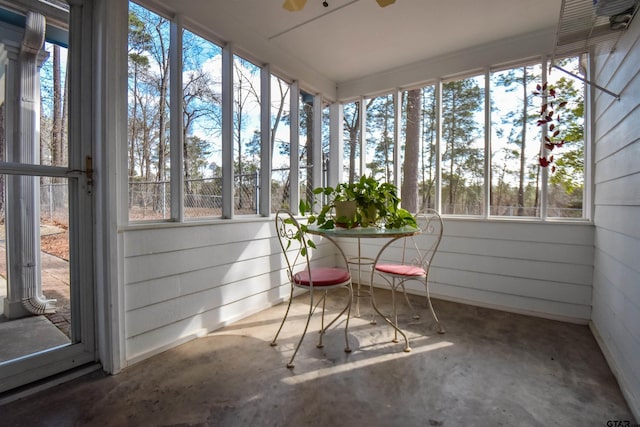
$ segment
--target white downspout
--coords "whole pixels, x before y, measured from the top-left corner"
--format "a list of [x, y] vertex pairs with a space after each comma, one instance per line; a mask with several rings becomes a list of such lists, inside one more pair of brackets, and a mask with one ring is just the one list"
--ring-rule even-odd
[[[26, 19], [24, 38], [20, 50], [20, 96], [18, 107], [19, 121], [18, 125], [19, 135], [19, 162], [30, 163], [38, 159], [39, 149], [38, 137], [39, 103], [39, 83], [38, 56], [43, 46], [45, 33], [45, 17], [39, 13], [28, 12]], [[40, 219], [38, 178], [34, 176], [22, 176], [17, 178], [19, 182], [18, 205], [20, 218], [19, 237], [22, 241], [19, 263], [21, 262], [23, 282], [22, 304], [27, 311], [38, 315], [56, 312], [55, 299], [46, 299], [42, 293], [41, 288], [39, 233], [39, 223]]]

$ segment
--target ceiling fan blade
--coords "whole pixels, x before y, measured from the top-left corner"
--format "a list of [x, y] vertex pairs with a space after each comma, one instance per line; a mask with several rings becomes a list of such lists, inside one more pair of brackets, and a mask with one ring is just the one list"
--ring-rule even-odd
[[293, 12], [302, 10], [305, 6], [307, 0], [285, 0], [282, 7], [287, 10]]
[[390, 5], [396, 2], [394, 1], [396, 0], [376, 0], [380, 7], [385, 7]]

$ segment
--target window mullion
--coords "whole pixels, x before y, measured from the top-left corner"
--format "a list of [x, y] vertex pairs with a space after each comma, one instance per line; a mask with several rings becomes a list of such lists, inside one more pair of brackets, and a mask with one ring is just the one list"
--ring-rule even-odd
[[273, 153], [272, 153], [270, 137], [271, 123], [271, 76], [270, 67], [268, 64], [261, 67], [261, 111], [260, 115], [261, 119], [260, 130], [261, 128], [260, 184], [260, 199], [259, 214], [266, 217], [270, 216], [271, 210], [271, 189], [272, 159]]
[[492, 174], [491, 161], [492, 157], [491, 136], [491, 90], [490, 85], [491, 79], [490, 72], [490, 68], [486, 67], [485, 72], [484, 101], [485, 122], [484, 125], [484, 151], [484, 167], [483, 210], [483, 217], [486, 218], [490, 217], [491, 203]]
[[183, 65], [182, 50], [182, 15], [177, 15], [170, 25], [169, 75], [170, 81], [170, 139], [170, 194], [171, 218], [179, 222], [184, 221], [184, 196], [183, 129], [184, 123], [182, 119], [183, 103], [183, 92], [182, 69]]
[[394, 180], [393, 184], [401, 191], [401, 170], [402, 170], [400, 162], [400, 147], [401, 131], [400, 127], [401, 121], [401, 93], [398, 89], [393, 92], [394, 110], [394, 137], [395, 141], [393, 147], [393, 153], [394, 171], [393, 169]]
[[442, 81], [440, 78], [435, 85], [435, 96], [436, 112], [435, 116], [436, 120], [436, 143], [435, 145], [436, 169], [435, 208], [438, 212], [442, 212], [442, 205], [441, 201], [442, 197], [442, 153], [441, 147], [442, 131]]
[[295, 81], [291, 86], [290, 93], [290, 114], [291, 118], [290, 127], [290, 210], [294, 215], [298, 213], [299, 201], [299, 171], [300, 167], [299, 152], [300, 101], [300, 87], [299, 82]]
[[[311, 149], [313, 153], [312, 178], [315, 187], [320, 187], [322, 183], [323, 155], [322, 150], [322, 95], [315, 95], [313, 101], [313, 115], [312, 120], [313, 124], [312, 145]], [[308, 189], [309, 191], [313, 189]]]
[[344, 146], [344, 121], [343, 104], [339, 103], [333, 103], [330, 107], [330, 138], [329, 161], [329, 167], [327, 185], [330, 186], [335, 187], [341, 180], [343, 168]]
[[[584, 90], [585, 94], [584, 99], [584, 159], [584, 170], [583, 209], [582, 217], [590, 220], [594, 220], [595, 206], [593, 199], [595, 192], [593, 160], [594, 152], [594, 143], [593, 125], [596, 119], [593, 104], [593, 99], [595, 99], [596, 89], [593, 85], [588, 85]], [[585, 67], [586, 71], [586, 78], [591, 81], [594, 74], [594, 65], [590, 55], [582, 58], [586, 63]]]
[[233, 51], [233, 46], [229, 43], [223, 47], [222, 54], [222, 166], [222, 218], [232, 218], [233, 214], [233, 204], [234, 198], [233, 194], [234, 182], [233, 153]]
[[365, 176], [366, 158], [366, 144], [365, 140], [366, 124], [366, 103], [364, 98], [360, 98], [358, 102], [360, 103], [359, 114], [359, 133], [358, 142], [360, 157], [359, 155], [360, 166], [359, 171], [361, 176]]

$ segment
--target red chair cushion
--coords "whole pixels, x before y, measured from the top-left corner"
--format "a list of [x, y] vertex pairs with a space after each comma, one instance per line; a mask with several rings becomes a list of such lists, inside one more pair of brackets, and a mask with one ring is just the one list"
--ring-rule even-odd
[[423, 276], [426, 274], [425, 270], [421, 267], [413, 265], [391, 264], [378, 264], [375, 266], [375, 270], [383, 273], [387, 273], [395, 275], [404, 276]]
[[293, 280], [297, 285], [304, 286], [310, 286], [311, 280], [314, 286], [331, 286], [346, 282], [350, 279], [350, 275], [348, 271], [341, 268], [321, 267], [317, 267], [311, 269], [311, 278], [308, 269], [294, 274]]

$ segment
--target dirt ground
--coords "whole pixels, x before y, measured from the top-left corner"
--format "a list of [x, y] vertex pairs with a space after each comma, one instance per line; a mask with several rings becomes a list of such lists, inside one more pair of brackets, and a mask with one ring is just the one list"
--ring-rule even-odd
[[41, 250], [57, 257], [69, 261], [69, 244], [68, 225], [56, 222], [50, 225], [57, 227], [58, 230], [53, 232], [50, 234], [41, 235]]

